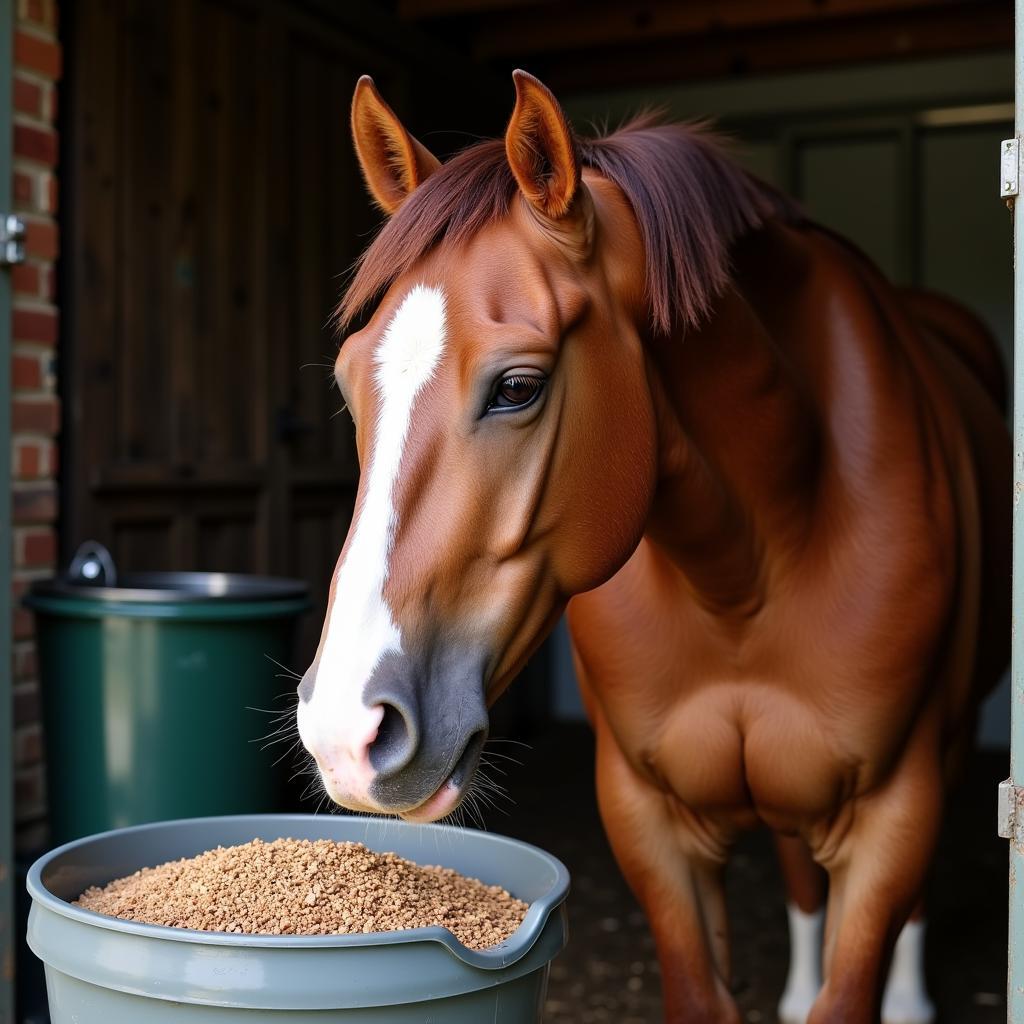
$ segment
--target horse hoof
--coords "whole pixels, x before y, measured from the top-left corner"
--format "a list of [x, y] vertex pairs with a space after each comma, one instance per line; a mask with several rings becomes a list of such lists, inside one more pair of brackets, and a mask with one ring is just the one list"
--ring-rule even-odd
[[[778, 1006], [778, 1016], [780, 1024], [806, 1024], [811, 1009], [818, 995], [817, 991], [793, 989], [787, 989], [783, 995]], [[891, 1024], [887, 1020], [885, 1024]]]
[[882, 1024], [934, 1024], [936, 1016], [935, 1008], [927, 995], [919, 991], [887, 991], [883, 1002], [882, 1015]]

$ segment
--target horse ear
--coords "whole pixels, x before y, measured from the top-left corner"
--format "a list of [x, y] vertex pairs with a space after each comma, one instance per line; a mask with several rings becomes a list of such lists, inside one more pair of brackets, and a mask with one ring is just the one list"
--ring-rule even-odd
[[392, 215], [413, 191], [441, 165], [438, 159], [409, 133], [387, 103], [383, 100], [370, 77], [365, 75], [358, 80], [352, 102], [351, 123], [354, 146], [369, 192], [385, 214]]
[[569, 212], [580, 186], [580, 161], [573, 132], [558, 102], [548, 88], [531, 75], [521, 70], [515, 70], [513, 76], [516, 92], [516, 102], [505, 136], [507, 158], [524, 197], [540, 212], [552, 219], [561, 219]]

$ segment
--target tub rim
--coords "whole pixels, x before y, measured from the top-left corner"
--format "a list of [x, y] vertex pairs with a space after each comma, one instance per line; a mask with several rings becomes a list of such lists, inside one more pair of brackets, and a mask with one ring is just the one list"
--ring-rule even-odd
[[[110, 830], [73, 840], [46, 852], [32, 864], [25, 883], [33, 905], [85, 925], [147, 939], [203, 945], [263, 949], [325, 949], [427, 943], [440, 944], [465, 965], [490, 972], [510, 967], [526, 956], [539, 940], [552, 913], [564, 904], [570, 889], [569, 871], [557, 857], [530, 843], [482, 830], [465, 830], [448, 825], [389, 822], [393, 827], [432, 831], [438, 836], [470, 831], [487, 842], [508, 848], [526, 849], [548, 863], [555, 875], [549, 890], [530, 903], [526, 916], [512, 936], [497, 945], [484, 950], [472, 950], [459, 941], [452, 932], [442, 926], [344, 935], [254, 935], [196, 930], [124, 920], [75, 906], [52, 893], [42, 881], [42, 874], [51, 863], [74, 848], [102, 839], [177, 825], [199, 825], [218, 822], [263, 821], [285, 824], [292, 821], [308, 824], [323, 816], [290, 812], [286, 814], [243, 814], [172, 819]], [[354, 815], [331, 815], [332, 819], [344, 818], [352, 821], [371, 820]]]

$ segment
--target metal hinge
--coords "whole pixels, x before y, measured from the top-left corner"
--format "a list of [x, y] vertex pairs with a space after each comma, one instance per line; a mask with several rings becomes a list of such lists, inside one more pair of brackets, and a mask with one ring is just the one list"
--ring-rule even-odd
[[1016, 840], [1018, 831], [1024, 824], [1020, 811], [1024, 802], [1024, 791], [1014, 785], [1012, 779], [1007, 779], [999, 783], [998, 790], [997, 815], [997, 833], [1002, 838]]
[[0, 215], [0, 266], [11, 266], [23, 263], [25, 259], [25, 248], [26, 230], [24, 222], [21, 218], [13, 214]]
[[1018, 196], [1019, 186], [1019, 142], [1017, 138], [1003, 140], [1000, 144], [1000, 198], [1011, 198]]

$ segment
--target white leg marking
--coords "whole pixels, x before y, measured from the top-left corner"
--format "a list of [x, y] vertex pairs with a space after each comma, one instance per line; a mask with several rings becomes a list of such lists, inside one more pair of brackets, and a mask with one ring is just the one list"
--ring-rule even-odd
[[787, 907], [790, 939], [790, 964], [785, 988], [778, 1007], [778, 1014], [781, 1024], [805, 1024], [812, 1006], [818, 995], [822, 985], [821, 959], [825, 914], [824, 909], [811, 913], [804, 912], [790, 903]]
[[883, 999], [882, 1018], [884, 1024], [933, 1024], [936, 1015], [934, 1006], [927, 994], [924, 967], [925, 932], [926, 926], [923, 920], [907, 921], [896, 943]]
[[[305, 746], [319, 757], [322, 769], [362, 755], [368, 733], [375, 733], [380, 711], [372, 712], [362, 704], [362, 692], [380, 658], [387, 652], [401, 650], [401, 634], [383, 594], [397, 521], [393, 496], [416, 396], [433, 376], [445, 344], [445, 299], [441, 290], [417, 285], [405, 297], [386, 329], [375, 353], [375, 381], [379, 405], [374, 442], [363, 502], [345, 560], [338, 568], [334, 601], [330, 611], [313, 694], [309, 704], [298, 703], [298, 725]], [[364, 786], [371, 772], [368, 763], [345, 763], [339, 775], [351, 777], [354, 772]]]

